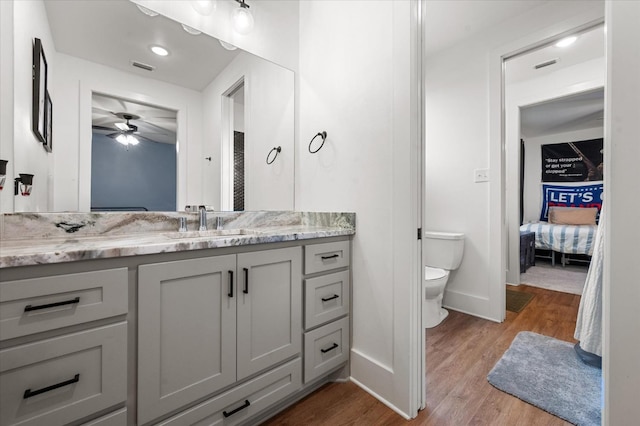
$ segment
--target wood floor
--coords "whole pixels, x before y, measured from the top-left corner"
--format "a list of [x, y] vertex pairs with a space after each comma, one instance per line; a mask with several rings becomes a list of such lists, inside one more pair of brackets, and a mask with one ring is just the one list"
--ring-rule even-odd
[[518, 331], [530, 331], [572, 342], [580, 296], [521, 285], [510, 289], [532, 293], [536, 297], [519, 313], [507, 312], [506, 321], [500, 324], [452, 311], [447, 319], [439, 326], [427, 331], [427, 407], [413, 420], [407, 421], [352, 383], [331, 383], [269, 420], [264, 425], [289, 425], [293, 426], [346, 425], [435, 425], [439, 426], [486, 425], [569, 425], [564, 421], [520, 400], [494, 388], [487, 382], [486, 376], [510, 345]]

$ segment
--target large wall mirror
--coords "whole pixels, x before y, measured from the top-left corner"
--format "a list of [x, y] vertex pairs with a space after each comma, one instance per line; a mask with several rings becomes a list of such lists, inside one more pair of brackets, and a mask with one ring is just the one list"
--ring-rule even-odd
[[[16, 16], [32, 14], [21, 10], [39, 4], [50, 29], [50, 45], [55, 46], [55, 52], [48, 51], [51, 90], [55, 105], [54, 135], [58, 136], [54, 146], [53, 199], [51, 209], [56, 211], [123, 210], [169, 210], [183, 210], [186, 205], [207, 205], [217, 210], [234, 210], [235, 192], [242, 190], [243, 201], [235, 206], [247, 210], [293, 210], [294, 203], [294, 72], [127, 1], [71, 1], [15, 2]], [[167, 180], [162, 171], [175, 174], [174, 194], [165, 195], [162, 202], [147, 206], [134, 192], [148, 191], [155, 185], [167, 185]], [[150, 143], [156, 143], [167, 155], [141, 153]], [[109, 185], [109, 190], [104, 193], [105, 179], [110, 179], [110, 171], [116, 174], [122, 186]], [[126, 193], [131, 202], [108, 198], [108, 194]], [[269, 151], [279, 147], [278, 157], [270, 164], [266, 162]], [[165, 57], [152, 53], [154, 45], [167, 49]], [[101, 199], [97, 206], [95, 194], [101, 181]], [[15, 27], [36, 25], [16, 20]], [[243, 138], [242, 151], [238, 153], [238, 134]], [[128, 145], [126, 140], [142, 142]]]

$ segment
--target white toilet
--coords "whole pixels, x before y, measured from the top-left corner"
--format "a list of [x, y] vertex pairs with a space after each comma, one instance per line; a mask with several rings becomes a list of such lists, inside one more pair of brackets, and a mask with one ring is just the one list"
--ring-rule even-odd
[[458, 268], [463, 257], [464, 241], [464, 233], [425, 232], [423, 236], [424, 240], [424, 256], [426, 260], [424, 284], [424, 299], [422, 305], [423, 328], [431, 328], [437, 326], [447, 317], [448, 311], [441, 307], [445, 286], [449, 277], [450, 271]]

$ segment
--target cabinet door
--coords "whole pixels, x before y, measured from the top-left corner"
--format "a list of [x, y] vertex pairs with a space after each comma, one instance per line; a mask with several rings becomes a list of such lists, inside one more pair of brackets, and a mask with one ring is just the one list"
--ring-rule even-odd
[[240, 380], [297, 354], [301, 351], [301, 247], [293, 247], [259, 252], [239, 254], [238, 259], [237, 342], [237, 375]]
[[234, 382], [236, 378], [235, 349], [236, 342], [235, 325], [237, 291], [231, 280], [236, 268], [236, 255], [230, 255], [145, 265], [139, 266], [138, 294], [138, 423], [142, 424], [207, 395]]

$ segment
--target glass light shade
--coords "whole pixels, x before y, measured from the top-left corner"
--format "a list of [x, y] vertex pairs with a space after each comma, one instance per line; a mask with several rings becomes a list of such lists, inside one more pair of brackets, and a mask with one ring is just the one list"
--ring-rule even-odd
[[219, 42], [223, 48], [232, 51], [237, 49], [237, 47], [229, 43], [222, 40], [219, 40]]
[[239, 7], [234, 9], [232, 14], [234, 30], [238, 33], [244, 35], [249, 34], [252, 30], [254, 26], [254, 19], [249, 9], [243, 7]]
[[577, 36], [571, 36], [562, 39], [555, 44], [556, 47], [565, 47], [569, 46], [574, 43], [577, 39]]
[[182, 24], [182, 28], [188, 33], [192, 35], [197, 35], [201, 34], [201, 31], [198, 30], [185, 24]]
[[139, 142], [139, 141], [136, 137], [132, 135], [128, 135], [127, 138], [127, 143], [130, 145], [134, 145], [134, 146], [138, 144]]
[[192, 8], [202, 15], [208, 16], [215, 11], [217, 7], [217, 2], [214, 0], [194, 0], [190, 1]]
[[158, 14], [158, 13], [140, 5], [136, 5], [141, 12], [148, 16], [153, 17], [157, 16]]
[[120, 134], [114, 139], [118, 142], [124, 145], [128, 145], [127, 138], [124, 134]]

